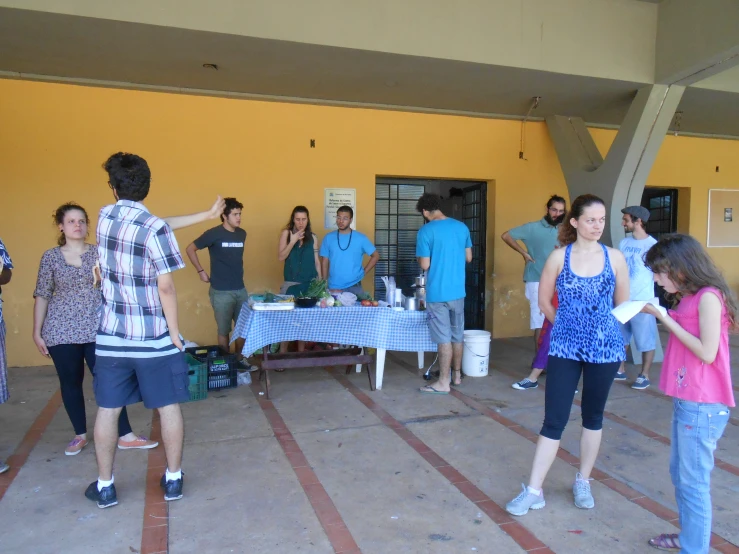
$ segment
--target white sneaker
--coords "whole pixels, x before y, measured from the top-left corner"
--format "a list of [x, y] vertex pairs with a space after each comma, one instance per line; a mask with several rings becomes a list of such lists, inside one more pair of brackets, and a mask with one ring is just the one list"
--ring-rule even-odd
[[577, 507], [583, 509], [590, 509], [594, 508], [594, 499], [592, 495], [589, 480], [583, 479], [581, 473], [576, 473], [576, 479], [573, 485], [574, 502]]
[[533, 509], [536, 510], [545, 507], [545, 502], [543, 492], [542, 490], [538, 496], [530, 492], [529, 492], [527, 487], [522, 484], [522, 492], [515, 498], [506, 504], [506, 511], [515, 516], [522, 516], [528, 513], [529, 509]]

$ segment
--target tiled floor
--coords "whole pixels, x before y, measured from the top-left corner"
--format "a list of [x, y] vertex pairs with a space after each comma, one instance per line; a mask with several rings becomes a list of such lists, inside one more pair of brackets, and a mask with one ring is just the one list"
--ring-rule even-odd
[[[671, 404], [656, 388], [634, 392], [626, 381], [614, 383], [607, 407], [601, 452], [594, 475], [595, 510], [579, 510], [572, 505], [571, 487], [579, 457], [579, 403], [577, 397], [559, 454], [545, 483], [547, 507], [521, 518], [510, 517], [503, 508], [527, 478], [543, 411], [544, 388], [516, 392], [509, 385], [525, 375], [532, 354], [530, 338], [493, 341], [489, 377], [469, 378], [450, 396], [420, 395], [415, 353], [389, 354], [382, 391], [369, 392], [366, 376], [342, 371], [296, 370], [273, 375], [272, 400], [266, 400], [258, 385], [210, 393], [207, 400], [186, 404], [185, 499], [165, 504], [158, 483], [165, 464], [163, 449], [118, 452], [115, 473], [120, 505], [103, 511], [82, 496], [85, 488], [97, 475], [92, 445], [73, 458], [63, 452], [73, 433], [60, 399], [53, 367], [10, 369], [11, 401], [0, 407], [0, 458], [7, 458], [14, 468], [0, 478], [0, 553], [221, 553], [501, 553], [516, 552], [601, 553], [651, 552], [646, 540], [657, 533], [675, 531], [675, 505], [668, 471]], [[715, 552], [739, 552], [739, 522], [736, 496], [739, 486], [739, 419], [733, 417], [719, 445], [712, 484]], [[133, 406], [129, 413], [135, 431], [159, 437], [158, 418], [141, 406]], [[95, 405], [87, 383], [89, 430], [93, 425]], [[658, 382], [659, 365], [654, 367], [652, 383]], [[733, 353], [739, 357], [739, 341], [734, 340]], [[638, 368], [626, 366], [632, 380]]]

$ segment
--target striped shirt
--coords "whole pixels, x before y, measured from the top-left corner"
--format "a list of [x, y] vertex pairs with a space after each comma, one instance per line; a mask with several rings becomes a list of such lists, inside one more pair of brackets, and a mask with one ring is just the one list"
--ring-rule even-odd
[[128, 200], [120, 200], [115, 204], [101, 208], [97, 229], [98, 252], [102, 282], [103, 306], [98, 338], [102, 334], [135, 341], [148, 341], [161, 338], [168, 330], [157, 286], [157, 276], [185, 267], [176, 239], [170, 226], [163, 220], [150, 214], [143, 204]]
[[127, 339], [98, 332], [96, 339], [96, 344], [95, 353], [97, 357], [114, 357], [130, 359], [133, 358], [154, 358], [173, 355], [180, 352], [178, 348], [174, 345], [168, 331], [153, 340], [140, 341]]

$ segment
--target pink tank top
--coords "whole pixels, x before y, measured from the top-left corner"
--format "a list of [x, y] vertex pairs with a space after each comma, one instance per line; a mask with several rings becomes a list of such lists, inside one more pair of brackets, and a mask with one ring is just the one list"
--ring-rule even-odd
[[674, 319], [687, 331], [696, 337], [700, 337], [699, 322], [699, 303], [702, 295], [710, 291], [717, 295], [722, 303], [722, 319], [720, 339], [717, 355], [713, 363], [709, 364], [704, 363], [675, 337], [670, 334], [665, 352], [660, 379], [660, 387], [666, 395], [693, 402], [708, 403], [721, 403], [731, 407], [735, 406], [731, 377], [729, 339], [728, 333], [729, 325], [721, 291], [711, 287], [705, 287], [693, 295], [683, 297], [675, 310], [670, 310], [670, 316]]

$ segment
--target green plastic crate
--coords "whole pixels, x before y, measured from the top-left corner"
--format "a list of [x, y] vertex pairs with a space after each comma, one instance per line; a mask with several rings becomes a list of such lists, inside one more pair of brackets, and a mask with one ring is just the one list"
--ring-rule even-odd
[[207, 398], [208, 384], [208, 367], [207, 362], [201, 362], [189, 354], [186, 354], [186, 359], [189, 369], [188, 373], [189, 379], [189, 392], [190, 396], [189, 401], [195, 401]]

